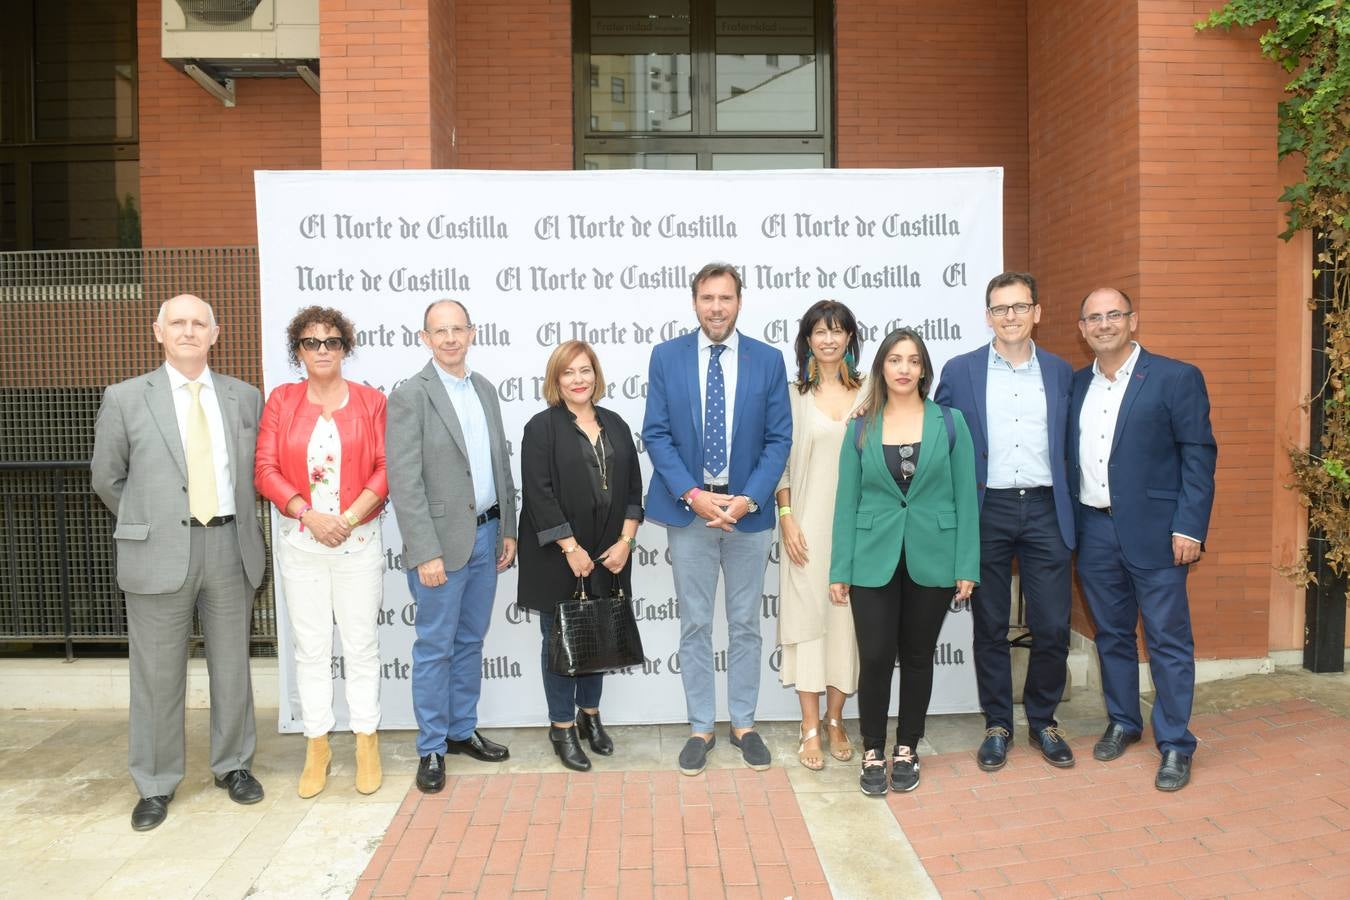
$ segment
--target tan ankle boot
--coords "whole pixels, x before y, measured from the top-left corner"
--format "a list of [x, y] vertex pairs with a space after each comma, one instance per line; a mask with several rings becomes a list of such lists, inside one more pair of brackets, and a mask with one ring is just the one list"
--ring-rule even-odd
[[357, 772], [355, 782], [356, 791], [363, 794], [371, 794], [377, 791], [382, 783], [382, 770], [377, 733], [373, 732], [368, 734], [356, 733], [356, 756]]
[[302, 798], [312, 798], [324, 789], [332, 758], [328, 736], [308, 739], [305, 764], [299, 780], [298, 795]]

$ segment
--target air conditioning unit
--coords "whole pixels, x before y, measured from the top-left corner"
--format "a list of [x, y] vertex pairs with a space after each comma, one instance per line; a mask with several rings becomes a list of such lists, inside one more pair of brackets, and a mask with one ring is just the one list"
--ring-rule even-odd
[[227, 105], [234, 106], [233, 80], [239, 78], [301, 77], [317, 92], [319, 63], [319, 0], [162, 0], [161, 55]]

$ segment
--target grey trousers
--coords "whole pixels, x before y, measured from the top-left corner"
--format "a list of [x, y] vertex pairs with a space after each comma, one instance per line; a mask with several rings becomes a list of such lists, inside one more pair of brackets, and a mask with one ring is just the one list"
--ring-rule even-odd
[[130, 666], [129, 771], [142, 797], [172, 794], [184, 777], [186, 749], [184, 723], [188, 649], [193, 610], [198, 610], [204, 634], [210, 693], [210, 769], [217, 777], [233, 770], [251, 768], [256, 738], [248, 649], [254, 591], [244, 574], [235, 525], [231, 523], [211, 528], [192, 527], [188, 575], [182, 587], [174, 593], [149, 595], [126, 593]]

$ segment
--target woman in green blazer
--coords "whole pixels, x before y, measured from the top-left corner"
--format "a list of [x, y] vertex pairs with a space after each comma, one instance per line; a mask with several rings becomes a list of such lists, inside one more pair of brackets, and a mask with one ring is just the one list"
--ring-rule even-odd
[[863, 793], [877, 797], [887, 792], [885, 747], [891, 676], [898, 653], [901, 671], [898, 723], [889, 781], [892, 791], [914, 790], [920, 778], [917, 751], [932, 690], [934, 650], [951, 599], [967, 600], [979, 577], [979, 515], [972, 440], [962, 414], [926, 400], [934, 377], [931, 360], [921, 336], [910, 327], [891, 332], [880, 344], [871, 371], [867, 414], [856, 421], [841, 450], [830, 572], [832, 600], [851, 605], [859, 647], [860, 675], [857, 693], [864, 752], [860, 782]]

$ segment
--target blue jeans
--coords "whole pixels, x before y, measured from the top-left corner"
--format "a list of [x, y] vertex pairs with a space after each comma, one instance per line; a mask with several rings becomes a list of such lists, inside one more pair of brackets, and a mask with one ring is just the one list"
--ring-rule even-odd
[[761, 673], [761, 646], [760, 615], [765, 570], [773, 531], [730, 532], [708, 527], [702, 518], [684, 527], [666, 526], [680, 617], [680, 670], [692, 733], [712, 733], [715, 717], [715, 675], [712, 645], [712, 626], [719, 571], [724, 576], [728, 638], [727, 659], [728, 707], [732, 728], [751, 728], [754, 724]]
[[447, 739], [463, 740], [471, 736], [477, 725], [477, 704], [481, 692], [482, 646], [490, 621], [497, 581], [496, 556], [499, 522], [493, 519], [478, 527], [471, 559], [460, 569], [446, 572], [446, 584], [431, 588], [421, 584], [416, 567], [406, 571], [410, 592], [416, 604], [411, 690], [414, 709], [419, 728], [417, 747], [419, 756], [445, 752]]
[[554, 616], [549, 613], [538, 613], [542, 637], [541, 668], [550, 722], [559, 724], [572, 722], [576, 719], [578, 709], [598, 709], [603, 687], [603, 672], [572, 677], [550, 671], [548, 664], [548, 640]]

